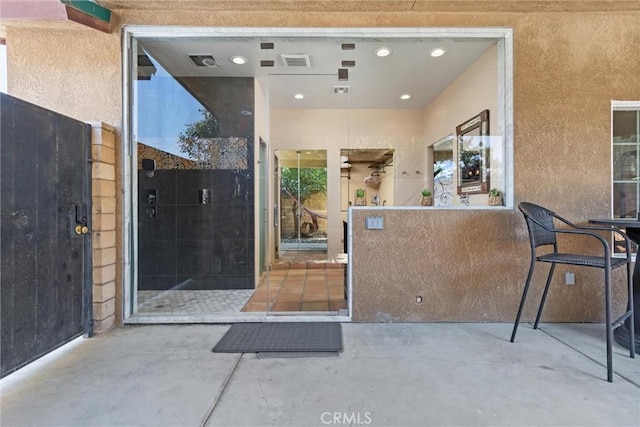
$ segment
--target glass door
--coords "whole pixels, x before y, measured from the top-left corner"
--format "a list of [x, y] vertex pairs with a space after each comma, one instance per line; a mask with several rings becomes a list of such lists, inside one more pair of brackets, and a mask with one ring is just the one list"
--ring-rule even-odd
[[[190, 74], [177, 74], [161, 59], [165, 53], [163, 41], [138, 40], [134, 45], [137, 52], [136, 78], [133, 83], [134, 163], [132, 190], [135, 223], [134, 227], [136, 279], [134, 289], [137, 301], [134, 312], [140, 315], [195, 316], [240, 312], [248, 301], [255, 287], [256, 262], [255, 257], [254, 145], [253, 105], [254, 79], [226, 77], [198, 77], [195, 71]], [[222, 98], [216, 95], [221, 91], [233, 95]]]
[[[284, 260], [308, 262], [315, 260], [326, 260], [327, 244], [327, 157], [326, 150], [276, 150], [276, 156], [279, 160], [280, 214], [280, 258]], [[290, 256], [288, 252], [297, 252]]]
[[[274, 226], [276, 233], [272, 247], [275, 254], [268, 281], [269, 293], [273, 298], [268, 315], [302, 314], [309, 315], [335, 315], [346, 309], [344, 264], [336, 262], [336, 255], [343, 252], [343, 230], [340, 212], [340, 148], [346, 146], [348, 135], [348, 94], [340, 92], [331, 97], [331, 105], [319, 104], [317, 99], [327, 98], [324, 93], [331, 93], [334, 86], [341, 85], [336, 74], [319, 75], [277, 74], [268, 77], [268, 92], [271, 99], [295, 99], [298, 109], [285, 108], [277, 104], [270, 104], [270, 140], [274, 160], [273, 183]], [[275, 43], [275, 56], [278, 61], [278, 51], [288, 52], [289, 47]], [[340, 54], [340, 44], [334, 41], [336, 54]], [[326, 49], [329, 42], [323, 40], [317, 42]]]

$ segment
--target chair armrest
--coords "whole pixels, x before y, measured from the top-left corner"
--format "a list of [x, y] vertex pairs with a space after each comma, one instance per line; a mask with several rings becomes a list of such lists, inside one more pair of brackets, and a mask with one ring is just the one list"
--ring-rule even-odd
[[554, 216], [558, 219], [571, 227], [581, 230], [606, 231], [618, 234], [624, 239], [627, 257], [630, 261], [631, 257], [631, 242], [627, 234], [617, 227], [612, 225], [611, 226], [601, 225], [577, 225], [555, 214]]
[[576, 228], [583, 230], [606, 231], [614, 233], [619, 235], [623, 238], [625, 242], [626, 252], [630, 259], [631, 249], [631, 241], [627, 234], [619, 228], [614, 226], [593, 226], [576, 226]]
[[596, 226], [579, 226], [567, 220], [556, 214], [551, 215], [572, 229], [568, 229], [550, 228], [541, 223], [534, 218], [530, 217], [531, 220], [544, 229], [551, 232], [566, 234], [574, 234], [590, 236], [596, 238], [602, 243], [604, 252], [604, 257], [607, 258], [612, 254], [608, 243], [603, 237], [593, 231], [605, 231], [617, 233], [623, 237], [625, 241], [626, 251], [626, 256], [627, 260], [631, 261], [631, 251], [630, 240], [626, 234], [616, 227]]

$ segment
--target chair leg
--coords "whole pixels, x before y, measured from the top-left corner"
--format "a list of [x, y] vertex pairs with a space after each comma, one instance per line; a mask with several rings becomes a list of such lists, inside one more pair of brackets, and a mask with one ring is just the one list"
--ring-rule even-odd
[[519, 306], [510, 341], [514, 342], [516, 334], [520, 321], [523, 309], [527, 295], [533, 273], [534, 269], [535, 263], [536, 262], [534, 257], [532, 257], [530, 266], [524, 288], [522, 297]]
[[534, 329], [538, 328], [539, 323], [543, 309], [545, 303], [552, 278], [555, 270], [556, 264], [552, 264], [549, 272], [539, 308], [534, 325]]
[[613, 330], [611, 320], [611, 314], [610, 310], [611, 302], [611, 292], [610, 273], [610, 269], [605, 268], [605, 312], [606, 334], [606, 343], [607, 375], [607, 382], [613, 382], [612, 353]]

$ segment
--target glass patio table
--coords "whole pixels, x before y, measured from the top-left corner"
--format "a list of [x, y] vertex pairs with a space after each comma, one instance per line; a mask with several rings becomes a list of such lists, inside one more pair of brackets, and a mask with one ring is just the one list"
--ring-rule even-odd
[[[633, 274], [633, 294], [634, 314], [633, 319], [628, 319], [621, 325], [614, 330], [614, 340], [623, 347], [629, 349], [629, 343], [628, 339], [630, 330], [630, 321], [634, 321], [635, 335], [635, 352], [640, 355], [640, 265], [637, 254]], [[612, 226], [619, 228], [624, 228], [628, 237], [636, 244], [640, 245], [640, 220], [631, 218], [618, 218], [614, 219], [592, 219], [588, 221], [593, 224]]]

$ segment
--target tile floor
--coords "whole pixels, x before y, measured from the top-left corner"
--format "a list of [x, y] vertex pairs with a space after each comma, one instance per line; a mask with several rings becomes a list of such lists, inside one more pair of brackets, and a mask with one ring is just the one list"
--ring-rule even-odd
[[144, 315], [148, 314], [161, 315], [207, 315], [217, 313], [239, 313], [253, 294], [253, 289], [238, 289], [236, 290], [170, 290], [164, 291], [146, 290], [138, 291], [138, 314]]
[[223, 313], [256, 312], [335, 312], [348, 307], [344, 294], [344, 270], [346, 266], [334, 260], [328, 262], [326, 250], [288, 250], [282, 252], [278, 263], [274, 264], [270, 274], [264, 277], [259, 287], [255, 290], [179, 290], [157, 291], [138, 291], [138, 315], [177, 315], [196, 316]]
[[340, 264], [314, 264], [310, 263], [304, 267], [273, 269], [268, 277], [266, 277], [245, 306], [242, 311], [271, 311], [275, 312], [320, 311], [336, 311], [347, 308], [347, 303], [344, 294], [344, 266]]

